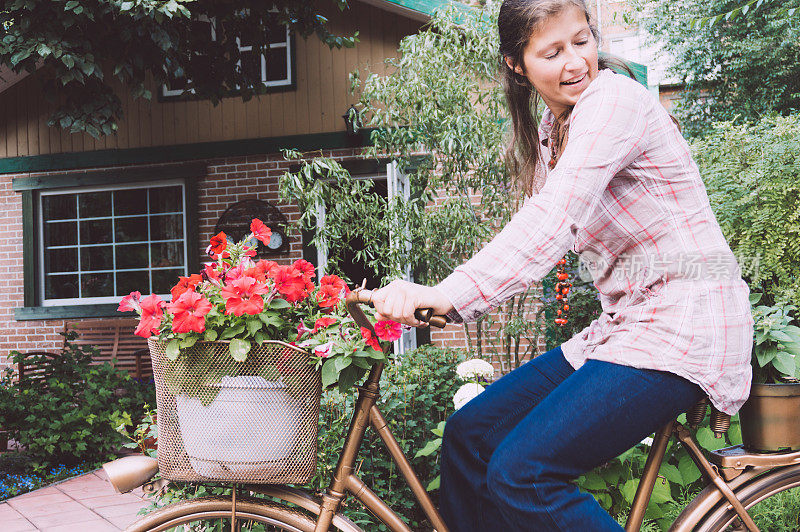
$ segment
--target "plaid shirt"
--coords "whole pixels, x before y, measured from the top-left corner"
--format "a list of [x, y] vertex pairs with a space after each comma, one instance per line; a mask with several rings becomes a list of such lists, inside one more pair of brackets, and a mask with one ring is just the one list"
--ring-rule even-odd
[[[733, 414], [748, 397], [751, 380], [750, 359], [754, 334], [747, 285], [714, 216], [698, 169], [691, 157], [689, 147], [659, 102], [639, 83], [604, 69], [581, 95], [571, 114], [567, 146], [539, 193], [526, 199], [521, 209], [491, 242], [437, 286], [453, 302], [458, 320], [472, 321], [543, 278], [570, 249], [577, 253], [599, 292], [603, 313], [587, 327], [562, 345], [565, 357], [577, 369], [589, 358], [635, 367], [667, 371], [681, 376], [701, 386], [718, 409]], [[554, 117], [547, 111], [542, 121], [539, 138], [548, 139]], [[550, 160], [547, 146], [542, 146], [542, 160]]]

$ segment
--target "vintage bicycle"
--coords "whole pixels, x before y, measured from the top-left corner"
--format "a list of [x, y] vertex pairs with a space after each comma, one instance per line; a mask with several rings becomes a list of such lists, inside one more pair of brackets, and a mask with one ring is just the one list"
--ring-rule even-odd
[[[170, 504], [145, 516], [127, 529], [131, 532], [178, 530], [255, 530], [305, 532], [323, 532], [333, 529], [345, 532], [364, 532], [339, 511], [347, 494], [355, 497], [393, 532], [411, 532], [410, 528], [361, 478], [355, 468], [361, 444], [368, 426], [377, 432], [434, 529], [439, 532], [448, 530], [430, 498], [401, 449], [378, 405], [380, 395], [379, 384], [384, 365], [379, 363], [372, 367], [364, 384], [359, 386], [354, 415], [332, 479], [326, 492], [319, 495], [285, 485], [236, 482], [230, 497], [204, 497]], [[748, 452], [741, 445], [713, 451], [707, 458], [687, 427], [674, 419], [656, 433], [634, 499], [625, 529], [629, 532], [640, 530], [670, 438], [675, 436], [686, 449], [706, 479], [708, 485], [688, 504], [669, 530], [683, 532], [710, 532], [728, 530], [758, 530], [747, 510], [763, 500], [800, 485], [800, 450], [765, 454]], [[155, 459], [143, 456], [133, 456], [119, 459], [104, 466], [115, 489], [124, 493], [142, 485], [147, 493], [163, 489], [168, 482], [186, 480], [162, 473], [167, 478], [151, 481], [159, 469]], [[359, 305], [370, 303], [370, 291], [361, 289], [351, 292], [347, 298], [347, 309], [360, 325], [371, 329], [371, 325]], [[711, 417], [711, 429], [720, 436], [730, 425], [730, 417], [714, 410]], [[707, 406], [705, 399], [687, 413], [687, 424], [694, 427], [705, 418]], [[431, 315], [430, 310], [418, 310], [417, 318], [442, 328], [447, 321], [444, 317]], [[279, 348], [297, 349], [276, 341]]]

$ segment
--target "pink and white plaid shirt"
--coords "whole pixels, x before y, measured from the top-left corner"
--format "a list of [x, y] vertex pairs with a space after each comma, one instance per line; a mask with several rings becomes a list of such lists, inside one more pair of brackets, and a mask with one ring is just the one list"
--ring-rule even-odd
[[[436, 286], [450, 298], [460, 318], [470, 322], [543, 278], [570, 249], [579, 254], [600, 294], [603, 313], [586, 328], [561, 346], [567, 360], [577, 369], [589, 358], [635, 367], [669, 371], [700, 385], [717, 408], [733, 415], [750, 394], [753, 329], [747, 285], [714, 216], [698, 169], [691, 157], [689, 147], [659, 101], [637, 82], [604, 69], [583, 93], [571, 113], [568, 145], [539, 193], [527, 199], [518, 213], [490, 243]], [[541, 125], [540, 138], [548, 139], [553, 117], [547, 111]], [[549, 151], [543, 146], [543, 160], [549, 160]]]

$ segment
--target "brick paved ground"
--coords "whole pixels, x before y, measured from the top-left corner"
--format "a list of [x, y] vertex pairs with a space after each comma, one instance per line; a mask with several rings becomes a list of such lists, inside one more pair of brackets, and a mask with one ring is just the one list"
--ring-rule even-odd
[[40, 531], [53, 532], [93, 532], [120, 531], [136, 520], [138, 511], [149, 503], [144, 500], [141, 488], [126, 494], [116, 494], [102, 469], [43, 488], [10, 499], [0, 504], [0, 528], [4, 532]]

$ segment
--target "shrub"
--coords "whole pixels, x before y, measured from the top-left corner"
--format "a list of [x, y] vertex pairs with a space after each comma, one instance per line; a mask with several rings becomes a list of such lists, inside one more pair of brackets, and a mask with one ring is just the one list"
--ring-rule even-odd
[[718, 123], [708, 137], [693, 143], [693, 150], [707, 188], [712, 207], [723, 233], [742, 266], [744, 278], [753, 292], [764, 292], [763, 304], [782, 306], [789, 303], [800, 307], [800, 114], [786, 117], [768, 117], [753, 125], [736, 125], [730, 122]]
[[[71, 465], [87, 461], [95, 462], [113, 457], [112, 453], [125, 439], [114, 428], [131, 416], [140, 417], [146, 402], [154, 403], [154, 389], [151, 383], [144, 385], [135, 381], [126, 373], [107, 364], [91, 366], [92, 356], [98, 351], [92, 347], [74, 345], [70, 340], [74, 339], [74, 333], [68, 333], [64, 348], [59, 356], [52, 359], [49, 369], [43, 379], [24, 378], [22, 382], [10, 383], [8, 375], [0, 389], [0, 422], [17, 442], [23, 446], [38, 470], [57, 464]], [[11, 351], [12, 363], [19, 363], [24, 357], [19, 352]]]

